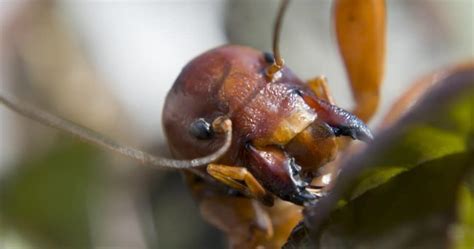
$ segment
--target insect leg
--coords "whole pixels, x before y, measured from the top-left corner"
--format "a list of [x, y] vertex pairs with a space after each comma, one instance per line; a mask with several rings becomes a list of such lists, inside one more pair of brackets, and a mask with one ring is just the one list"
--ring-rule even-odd
[[334, 100], [331, 94], [327, 83], [327, 79], [326, 77], [321, 75], [309, 80], [308, 81], [307, 83], [310, 88], [317, 97], [322, 99], [333, 105], [335, 104]]
[[[275, 239], [274, 235], [280, 235], [275, 233], [271, 218], [269, 213], [260, 202], [254, 199], [244, 198], [236, 198], [235, 196], [221, 195], [207, 197], [200, 202], [200, 210], [205, 220], [221, 230], [228, 236], [229, 248], [257, 248]], [[297, 217], [299, 222], [301, 218]]]
[[[273, 205], [273, 198], [262, 186], [250, 172], [246, 168], [240, 167], [230, 166], [218, 164], [209, 164], [207, 167], [207, 172], [216, 179], [232, 188], [248, 194], [260, 200], [264, 203], [269, 205]], [[243, 181], [245, 184], [240, 183], [239, 181]]]

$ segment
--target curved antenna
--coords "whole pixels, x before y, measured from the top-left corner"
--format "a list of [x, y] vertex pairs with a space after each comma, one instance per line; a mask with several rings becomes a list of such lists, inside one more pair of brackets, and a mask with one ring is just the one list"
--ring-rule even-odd
[[276, 73], [284, 66], [284, 61], [282, 57], [281, 56], [279, 48], [280, 37], [282, 26], [284, 14], [286, 13], [286, 10], [289, 3], [289, 0], [282, 0], [280, 4], [280, 5], [277, 16], [275, 21], [273, 33], [273, 45], [274, 63], [269, 67], [267, 71], [267, 75], [271, 78], [273, 78]]
[[279, 45], [280, 37], [282, 26], [284, 14], [286, 13], [287, 5], [288, 7], [289, 0], [282, 0], [279, 9], [273, 32], [273, 51], [275, 60], [275, 64], [282, 67], [284, 64], [284, 62], [281, 56], [279, 49]]
[[232, 123], [230, 119], [225, 117], [219, 117], [212, 123], [215, 133], [225, 133], [225, 142], [218, 150], [213, 153], [203, 157], [189, 160], [177, 160], [159, 157], [146, 153], [138, 149], [121, 144], [85, 127], [76, 124], [28, 104], [19, 101], [11, 97], [7, 97], [0, 94], [0, 102], [13, 111], [21, 115], [36, 121], [44, 125], [49, 126], [70, 134], [92, 144], [102, 147], [139, 161], [144, 164], [149, 164], [161, 168], [187, 169], [204, 165], [215, 161], [225, 154], [230, 147], [232, 138]]

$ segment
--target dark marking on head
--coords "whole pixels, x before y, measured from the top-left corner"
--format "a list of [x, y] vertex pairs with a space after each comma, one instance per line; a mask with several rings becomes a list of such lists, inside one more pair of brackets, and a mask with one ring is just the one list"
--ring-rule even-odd
[[303, 91], [299, 88], [294, 88], [293, 90], [292, 88], [292, 93], [293, 93], [301, 97], [305, 96], [304, 95]]
[[273, 54], [269, 52], [265, 52], [263, 53], [265, 61], [270, 64], [273, 64], [275, 61]]
[[373, 136], [370, 130], [365, 124], [362, 123], [357, 125], [351, 126], [335, 126], [331, 127], [333, 131], [335, 136], [346, 136], [350, 137], [355, 140], [360, 140], [365, 142], [369, 142], [373, 140]]
[[212, 138], [214, 134], [211, 124], [202, 118], [200, 118], [191, 123], [191, 124], [189, 128], [189, 131], [191, 135], [198, 139], [202, 139], [203, 140]]

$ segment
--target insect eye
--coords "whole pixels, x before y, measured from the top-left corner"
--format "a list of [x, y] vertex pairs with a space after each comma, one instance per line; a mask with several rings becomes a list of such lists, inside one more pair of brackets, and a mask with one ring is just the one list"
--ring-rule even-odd
[[263, 53], [265, 61], [270, 64], [274, 63], [275, 59], [274, 61], [274, 57], [272, 53], [268, 52], [265, 52]]
[[212, 129], [211, 124], [202, 118], [200, 118], [191, 123], [189, 130], [190, 134], [198, 139], [208, 139], [212, 138], [214, 133]]

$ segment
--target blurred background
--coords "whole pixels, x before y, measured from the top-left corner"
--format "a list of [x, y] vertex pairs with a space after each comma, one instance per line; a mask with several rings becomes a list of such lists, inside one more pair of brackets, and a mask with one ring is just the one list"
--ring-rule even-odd
[[[161, 111], [166, 93], [184, 65], [202, 52], [226, 43], [245, 44], [267, 52], [271, 50], [272, 25], [279, 1], [244, 0], [234, 1], [205, 0], [155, 1], [106, 1], [0, 0], [0, 91], [16, 96], [128, 144], [139, 147], [158, 155], [169, 155], [161, 126]], [[204, 222], [179, 173], [158, 171], [85, 144], [27, 120], [0, 106], [0, 249], [46, 248], [223, 248], [226, 241], [217, 230]], [[371, 127], [375, 127], [392, 102], [416, 79], [436, 69], [474, 58], [474, 2], [470, 0], [404, 0], [392, 1], [388, 0], [388, 15], [386, 73], [382, 94], [383, 103]], [[350, 108], [352, 103], [346, 76], [338, 51], [331, 21], [331, 0], [293, 0], [286, 15], [280, 48], [287, 63], [303, 80], [322, 74], [327, 76], [336, 101], [341, 107]]]

